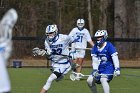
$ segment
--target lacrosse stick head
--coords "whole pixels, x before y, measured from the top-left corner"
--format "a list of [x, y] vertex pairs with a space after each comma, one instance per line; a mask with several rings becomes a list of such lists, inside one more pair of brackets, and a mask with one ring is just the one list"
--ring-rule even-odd
[[76, 79], [76, 78], [75, 74], [71, 73], [70, 76], [70, 80], [75, 81]]
[[79, 80], [84, 77], [88, 77], [90, 75], [85, 75], [81, 73], [72, 72], [70, 75], [70, 78], [72, 81]]

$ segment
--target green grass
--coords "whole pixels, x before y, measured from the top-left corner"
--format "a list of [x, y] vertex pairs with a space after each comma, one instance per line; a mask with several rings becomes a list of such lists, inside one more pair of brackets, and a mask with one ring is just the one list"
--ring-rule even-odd
[[[42, 87], [45, 83], [47, 79], [50, 74], [51, 73], [49, 69], [43, 68], [9, 68], [9, 70], [11, 81], [12, 89], [12, 93], [39, 93]], [[121, 72], [122, 76], [114, 78], [110, 83], [111, 93], [139, 93], [140, 89], [140, 77], [133, 76], [135, 75], [140, 76], [140, 72], [139, 69], [121, 69]], [[91, 93], [86, 83], [86, 77], [80, 81], [71, 81], [69, 78], [69, 74], [67, 74], [67, 75], [62, 81], [56, 82], [54, 81], [51, 88], [48, 93]], [[92, 68], [89, 69], [85, 68], [86, 69], [83, 69], [82, 73], [87, 74], [89, 74], [92, 70]], [[101, 85], [97, 85], [97, 86], [99, 93], [103, 93]], [[129, 75], [124, 75], [127, 74]], [[129, 76], [130, 75], [132, 76]]]

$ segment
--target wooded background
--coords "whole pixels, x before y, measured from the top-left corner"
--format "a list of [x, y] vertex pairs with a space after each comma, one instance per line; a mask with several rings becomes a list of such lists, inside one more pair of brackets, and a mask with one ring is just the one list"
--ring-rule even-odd
[[[13, 37], [40, 37], [44, 36], [46, 26], [53, 23], [57, 24], [61, 33], [68, 34], [71, 30], [72, 28], [76, 26], [76, 22], [78, 18], [84, 18], [86, 22], [86, 28], [89, 29], [91, 36], [94, 36], [94, 33], [99, 29], [107, 29], [108, 31], [109, 37], [116, 38], [130, 38], [139, 39], [140, 37], [140, 0], [1, 0], [0, 3], [0, 16], [2, 17], [5, 12], [9, 9], [14, 7], [17, 11], [19, 16], [18, 21], [13, 31]], [[13, 43], [13, 53], [12, 58], [25, 58], [32, 57], [32, 51], [31, 53], [32, 48], [37, 46], [39, 47], [44, 44], [42, 41], [36, 40], [14, 40]], [[117, 48], [117, 49], [119, 53], [119, 57], [122, 59], [140, 59], [140, 41], [138, 42], [113, 42]]]

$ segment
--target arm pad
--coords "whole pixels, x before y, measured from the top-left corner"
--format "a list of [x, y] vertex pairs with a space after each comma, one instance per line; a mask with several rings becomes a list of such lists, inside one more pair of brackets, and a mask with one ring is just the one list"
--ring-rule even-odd
[[112, 57], [113, 63], [115, 68], [120, 68], [119, 63], [118, 54], [117, 56], [118, 53], [117, 52], [111, 55]]
[[97, 69], [98, 71], [98, 67], [100, 63], [98, 60], [98, 58], [93, 55], [92, 58], [92, 65], [93, 69]]

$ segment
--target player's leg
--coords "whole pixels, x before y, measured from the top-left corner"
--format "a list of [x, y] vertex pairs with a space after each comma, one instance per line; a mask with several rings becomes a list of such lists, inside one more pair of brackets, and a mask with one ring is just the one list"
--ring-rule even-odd
[[88, 87], [89, 87], [92, 92], [93, 93], [98, 93], [97, 90], [95, 82], [96, 82], [92, 75], [90, 75], [87, 80]]
[[109, 79], [105, 78], [101, 78], [100, 80], [104, 91], [104, 93], [110, 93], [110, 89], [109, 85], [107, 81]]
[[79, 64], [79, 68], [78, 66], [76, 70], [78, 71], [77, 72], [77, 73], [81, 73], [83, 63], [85, 55], [85, 50], [77, 50], [77, 52], [76, 57], [77, 55], [76, 63]]
[[76, 73], [81, 73], [82, 69], [82, 65], [83, 65], [84, 58], [77, 58], [76, 63], [79, 64], [79, 68], [78, 66], [76, 70], [78, 72]]
[[[76, 68], [76, 72], [79, 73], [81, 73], [82, 69], [83, 61], [84, 63], [85, 50], [78, 50], [76, 54], [77, 57], [76, 62], [79, 66]], [[80, 80], [81, 77], [77, 75], [80, 75], [78, 74], [77, 73], [76, 80]]]
[[51, 86], [52, 82], [56, 79], [57, 79], [57, 75], [54, 73], [52, 73], [49, 77], [46, 83], [41, 90], [41, 92], [39, 93], [47, 93], [47, 92]]
[[70, 63], [67, 64], [54, 64], [54, 71], [53, 72], [48, 79], [46, 83], [42, 89], [40, 93], [47, 93], [47, 92], [51, 86], [51, 85], [54, 80], [58, 81], [62, 79], [64, 77], [62, 76], [68, 73], [68, 70], [69, 72], [71, 68]]

